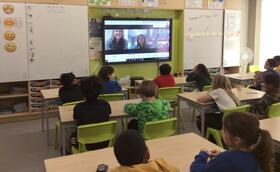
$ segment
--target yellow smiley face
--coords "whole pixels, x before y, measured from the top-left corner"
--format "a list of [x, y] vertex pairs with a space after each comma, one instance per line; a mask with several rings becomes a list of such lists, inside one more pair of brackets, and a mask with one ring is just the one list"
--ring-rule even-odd
[[14, 52], [16, 49], [16, 44], [12, 42], [8, 42], [7, 44], [6, 42], [5, 49], [7, 52]]
[[6, 31], [4, 34], [4, 38], [9, 41], [10, 41], [14, 40], [16, 36], [14, 32], [12, 31]]
[[14, 26], [15, 24], [15, 20], [11, 18], [6, 18], [6, 20], [5, 18], [3, 22], [5, 26], [5, 27], [10, 28]]
[[7, 14], [12, 14], [13, 13], [15, 8], [14, 7], [12, 4], [5, 4], [3, 7], [3, 11]]

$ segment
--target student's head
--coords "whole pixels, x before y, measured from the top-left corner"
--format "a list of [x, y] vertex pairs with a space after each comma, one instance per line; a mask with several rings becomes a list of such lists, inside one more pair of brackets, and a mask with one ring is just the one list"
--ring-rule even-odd
[[102, 66], [100, 70], [99, 71], [98, 75], [103, 81], [107, 81], [112, 80], [114, 76], [113, 75], [114, 71], [113, 67], [109, 66]]
[[238, 99], [234, 94], [232, 91], [232, 87], [230, 82], [228, 78], [226, 76], [222, 75], [216, 75], [213, 80], [212, 83], [213, 90], [220, 88], [225, 90], [228, 95], [233, 99], [237, 106], [239, 104], [239, 100]]
[[267, 69], [272, 69], [278, 66], [278, 64], [276, 60], [272, 59], [267, 59], [265, 63], [265, 64], [264, 68]]
[[201, 74], [207, 77], [211, 80], [210, 74], [209, 74], [208, 70], [204, 64], [199, 64], [195, 66], [194, 72], [200, 74]]
[[276, 57], [275, 55], [273, 59], [277, 62], [278, 66], [280, 65], [280, 55], [277, 55]]
[[64, 87], [68, 87], [74, 84], [75, 76], [72, 72], [70, 73], [65, 73], [61, 74], [60, 79], [60, 81], [63, 86]]
[[91, 76], [89, 77], [83, 78], [80, 82], [81, 91], [83, 95], [88, 101], [92, 101], [97, 100], [100, 94], [101, 94], [102, 88], [102, 82], [99, 77], [95, 76]]
[[113, 32], [113, 39], [117, 40], [118, 41], [123, 38], [123, 30], [121, 29], [114, 29]]
[[156, 97], [158, 92], [158, 87], [156, 83], [152, 81], [148, 80], [144, 80], [139, 86], [137, 90], [138, 94], [140, 95], [142, 99], [145, 98], [147, 98]]
[[159, 68], [161, 76], [162, 75], [169, 75], [171, 71], [171, 66], [168, 64], [162, 64]]
[[271, 93], [277, 93], [279, 88], [280, 88], [280, 75], [276, 74], [268, 74], [270, 75], [265, 75], [264, 80], [265, 84], [266, 92]]
[[255, 153], [257, 158], [261, 164], [262, 170], [264, 172], [272, 172], [271, 165], [273, 155], [272, 148], [272, 139], [268, 131], [260, 129], [260, 125], [258, 119], [253, 115], [249, 113], [239, 112], [235, 112], [226, 116], [223, 120], [223, 138], [226, 144], [230, 147], [234, 149], [251, 151]]
[[142, 46], [146, 44], [146, 37], [142, 34], [141, 34], [137, 36], [137, 44], [138, 46]]
[[149, 151], [142, 136], [136, 131], [134, 130], [128, 130], [124, 132], [116, 139], [116, 140], [114, 144], [114, 153], [118, 162], [123, 166], [129, 166], [144, 163], [146, 163], [149, 159], [150, 158]]

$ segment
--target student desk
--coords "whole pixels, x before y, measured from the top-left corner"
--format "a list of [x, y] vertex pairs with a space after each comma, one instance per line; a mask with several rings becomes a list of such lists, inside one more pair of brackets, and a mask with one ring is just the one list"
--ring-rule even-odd
[[[188, 83], [187, 81], [186, 83], [186, 77], [174, 77], [175, 82], [176, 86], [178, 86], [182, 88], [182, 92], [183, 91], [184, 85]], [[144, 81], [142, 80], [136, 80], [135, 82], [139, 85]], [[149, 80], [153, 80], [151, 79], [146, 79]]]
[[279, 145], [280, 143], [280, 117], [276, 117], [272, 118], [269, 118], [261, 120], [260, 121], [260, 128], [265, 130], [269, 131], [274, 141], [275, 140]]
[[248, 73], [244, 74], [228, 74], [224, 75], [233, 83], [236, 83], [242, 86], [244, 86], [249, 83], [253, 83], [252, 82], [254, 79], [254, 75], [256, 74], [252, 73]]
[[[178, 117], [180, 114], [180, 103], [181, 101], [185, 102], [191, 107], [199, 111], [200, 112], [201, 120], [201, 132], [202, 136], [204, 136], [204, 132], [205, 126], [204, 127], [205, 116], [205, 112], [210, 112], [217, 109], [215, 108], [217, 108], [214, 102], [205, 103], [201, 103], [197, 102], [197, 99], [202, 96], [208, 93], [208, 91], [204, 91], [202, 92], [182, 93], [177, 95], [178, 107]], [[247, 103], [251, 103], [261, 98], [264, 94], [264, 92], [251, 89], [247, 88], [240, 88], [236, 89], [236, 88], [232, 90], [233, 92], [237, 97], [240, 101], [240, 102], [244, 104]], [[177, 127], [179, 133], [180, 131], [180, 125], [177, 120]]]
[[[59, 116], [61, 127], [61, 138], [62, 150], [63, 150], [62, 154], [65, 155], [65, 129], [67, 128], [71, 128], [75, 126], [75, 123], [73, 117], [73, 110], [74, 106], [72, 105], [70, 106], [59, 106]], [[124, 112], [123, 109], [125, 104], [132, 103], [138, 103], [142, 100], [138, 99], [134, 99], [132, 100], [127, 100], [113, 101], [109, 102], [111, 108], [111, 112], [110, 119], [114, 120], [115, 119], [125, 118], [129, 116], [129, 115]]]
[[[150, 152], [151, 159], [159, 158], [163, 158], [169, 162], [175, 165], [183, 172], [189, 172], [190, 165], [194, 159], [195, 155], [197, 155], [201, 149], [201, 148], [205, 148], [209, 150], [216, 149], [223, 151], [221, 148], [213, 144], [197, 135], [193, 133], [189, 133], [187, 134], [179, 135], [175, 136], [152, 140], [146, 142]], [[86, 152], [84, 153], [67, 156], [50, 159], [44, 161], [46, 172], [91, 172], [96, 171], [97, 166], [100, 164], [106, 164], [109, 166], [109, 170], [119, 165], [115, 157], [113, 151], [113, 147], [109, 148]]]
[[[46, 126], [47, 140], [47, 144], [50, 145], [49, 136], [49, 119], [48, 112], [50, 103], [51, 104], [57, 104], [59, 99], [59, 88], [54, 88], [50, 89], [45, 89], [41, 90], [42, 98], [41, 112], [42, 116], [42, 131], [44, 131], [44, 121], [46, 118]], [[128, 89], [123, 87], [122, 90], [122, 92], [124, 93], [126, 100], [128, 96]], [[44, 106], [45, 104], [45, 108]]]

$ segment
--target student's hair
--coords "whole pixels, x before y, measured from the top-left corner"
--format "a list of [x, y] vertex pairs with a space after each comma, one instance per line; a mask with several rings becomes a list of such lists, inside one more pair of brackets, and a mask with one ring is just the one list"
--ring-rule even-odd
[[99, 71], [98, 76], [104, 81], [108, 81], [111, 79], [107, 76], [112, 74], [113, 72], [114, 74], [114, 70], [113, 67], [109, 66], [102, 66], [100, 70]]
[[241, 144], [246, 147], [251, 148], [253, 152], [256, 156], [261, 166], [263, 172], [272, 172], [273, 170], [272, 166], [273, 160], [273, 152], [272, 139], [270, 134], [268, 131], [260, 129], [260, 126], [259, 121], [253, 114], [242, 112], [233, 112], [225, 117], [223, 120], [223, 126], [225, 130], [229, 133], [230, 137], [239, 137], [241, 140]]
[[208, 71], [208, 70], [204, 64], [198, 64], [196, 67], [198, 73], [205, 76], [210, 80], [212, 80], [212, 79]]
[[147, 154], [148, 149], [142, 136], [135, 130], [128, 130], [124, 132], [119, 136], [118, 136], [114, 144], [114, 153], [118, 162], [122, 165], [125, 166], [129, 166], [143, 163], [146, 152]]
[[88, 101], [92, 101], [97, 100], [102, 91], [102, 82], [99, 77], [92, 75], [94, 76], [87, 77], [82, 79], [80, 83], [81, 91], [83, 95]]
[[163, 64], [159, 67], [160, 72], [161, 73], [159, 74], [166, 75], [170, 74], [171, 70], [171, 66], [168, 64]]
[[75, 75], [71, 72], [72, 73], [64, 73], [60, 75], [60, 81], [63, 86], [64, 87], [68, 87], [72, 85], [73, 85], [74, 79], [75, 79]]
[[278, 65], [280, 65], [280, 55], [276, 55], [278, 56], [274, 56], [273, 58], [276, 62], [277, 60]]
[[269, 75], [265, 75], [264, 80], [265, 84], [267, 85], [271, 85], [275, 88], [277, 89], [280, 88], [280, 75], [278, 74], [267, 74]]
[[268, 59], [267, 58], [266, 63], [268, 63], [268, 65], [272, 68], [274, 68], [278, 66], [278, 62], [276, 60], [272, 59]]
[[151, 97], [156, 97], [158, 93], [158, 87], [156, 83], [152, 81], [148, 80], [144, 80], [139, 86], [137, 90], [137, 92], [140, 96]]
[[238, 99], [232, 91], [232, 87], [230, 82], [228, 78], [223, 75], [218, 75], [214, 77], [212, 84], [213, 90], [220, 88], [225, 90], [226, 92], [232, 99], [235, 103], [237, 105], [239, 105], [239, 101]]

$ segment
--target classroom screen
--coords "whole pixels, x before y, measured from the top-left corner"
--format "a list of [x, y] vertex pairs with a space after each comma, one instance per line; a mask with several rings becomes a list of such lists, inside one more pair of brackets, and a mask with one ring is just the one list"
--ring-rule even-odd
[[171, 50], [172, 20], [170, 19], [117, 19], [103, 19], [104, 36], [103, 39], [103, 64], [130, 63], [147, 62], [162, 61], [167, 61], [171, 60]]

